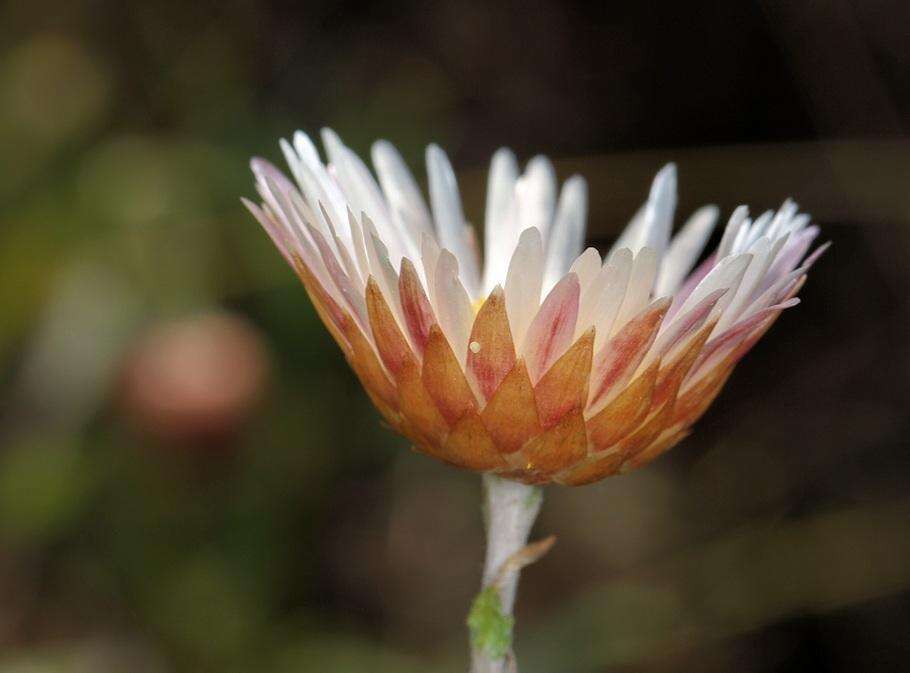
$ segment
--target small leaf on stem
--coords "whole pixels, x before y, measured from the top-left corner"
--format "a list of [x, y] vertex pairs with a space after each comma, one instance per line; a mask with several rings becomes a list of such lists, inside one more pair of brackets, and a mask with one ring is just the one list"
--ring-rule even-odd
[[500, 659], [506, 655], [511, 648], [514, 617], [503, 613], [501, 600], [496, 586], [491, 585], [480, 592], [475, 599], [473, 603], [467, 619], [472, 646], [483, 652], [488, 657], [493, 660]]

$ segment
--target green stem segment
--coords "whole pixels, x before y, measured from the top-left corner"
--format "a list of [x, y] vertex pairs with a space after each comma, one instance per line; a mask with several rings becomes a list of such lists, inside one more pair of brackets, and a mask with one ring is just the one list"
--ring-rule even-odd
[[483, 478], [484, 490], [484, 507], [487, 541], [482, 590], [475, 599], [468, 617], [472, 656], [471, 673], [513, 673], [517, 671], [512, 646], [513, 624], [513, 609], [521, 568], [544, 553], [552, 543], [552, 539], [528, 547], [527, 540], [542, 503], [542, 492], [540, 488], [521, 484], [485, 474]]

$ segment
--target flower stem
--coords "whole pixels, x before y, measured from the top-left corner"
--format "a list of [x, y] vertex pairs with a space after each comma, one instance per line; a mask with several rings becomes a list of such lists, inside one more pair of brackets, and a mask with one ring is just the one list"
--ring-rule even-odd
[[513, 610], [521, 568], [543, 555], [553, 545], [554, 537], [528, 546], [527, 540], [542, 503], [542, 492], [540, 488], [505, 480], [489, 474], [483, 474], [484, 508], [487, 547], [481, 591], [475, 599], [468, 617], [471, 640], [472, 662], [471, 673], [515, 673], [517, 669], [512, 648]]

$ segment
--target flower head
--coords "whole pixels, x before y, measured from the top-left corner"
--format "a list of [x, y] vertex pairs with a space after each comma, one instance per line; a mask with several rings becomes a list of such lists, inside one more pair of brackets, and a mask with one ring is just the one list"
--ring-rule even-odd
[[588, 190], [581, 176], [570, 177], [558, 191], [554, 169], [546, 157], [533, 157], [522, 173], [512, 152], [502, 148], [492, 158], [488, 182], [482, 255], [475, 229], [466, 222], [453, 170], [443, 150], [431, 144], [426, 151], [429, 206], [400, 155], [389, 142], [379, 141], [371, 148], [375, 173], [329, 129], [322, 136], [329, 163], [324, 164], [309, 137], [300, 132], [281, 146], [297, 184], [261, 158], [251, 161], [262, 205], [244, 201], [302, 280], [317, 311], [384, 418], [421, 451], [452, 464], [529, 483], [584, 484], [647, 463], [682, 439], [711, 403], [738, 362], [785, 309], [799, 303], [796, 294], [822, 247], [805, 258], [819, 231], [791, 200], [751, 220], [744, 205], [733, 211], [717, 249], [692, 271], [719, 217], [714, 205], [698, 209], [671, 239], [676, 199], [676, 169], [671, 163], [657, 174], [647, 199], [604, 259], [594, 248], [583, 249]]

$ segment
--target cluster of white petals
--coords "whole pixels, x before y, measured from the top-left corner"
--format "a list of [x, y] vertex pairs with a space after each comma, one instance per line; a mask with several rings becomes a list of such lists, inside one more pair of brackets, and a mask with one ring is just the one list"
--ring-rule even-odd
[[595, 353], [632, 318], [658, 297], [673, 299], [660, 333], [667, 340], [689, 309], [716, 293], [711, 316], [717, 334], [778, 302], [824, 248], [820, 248], [800, 266], [819, 231], [791, 200], [752, 219], [746, 206], [736, 208], [727, 223], [717, 250], [692, 272], [718, 220], [718, 209], [711, 205], [698, 208], [672, 236], [677, 199], [677, 168], [669, 163], [657, 173], [646, 200], [604, 259], [594, 248], [583, 249], [587, 211], [587, 186], [582, 176], [571, 176], [560, 188], [551, 161], [540, 155], [530, 160], [522, 171], [512, 151], [500, 148], [492, 158], [488, 180], [482, 251], [474, 227], [466, 221], [454, 171], [443, 149], [433, 144], [426, 149], [429, 204], [398, 151], [387, 140], [376, 141], [371, 151], [374, 173], [332, 130], [323, 129], [322, 139], [328, 161], [323, 162], [312, 140], [301, 131], [280, 144], [297, 185], [263, 159], [251, 161], [262, 206], [244, 200], [288, 260], [299, 255], [333, 299], [351, 313], [369, 336], [364, 290], [369, 277], [375, 278], [402, 326], [406, 324], [398, 294], [398, 275], [403, 259], [414, 265], [441, 328], [463, 365], [476, 306], [497, 286], [504, 288], [509, 322], [516, 349], [521, 354], [533, 321], [547, 295], [578, 290], [574, 336], [596, 327]]

